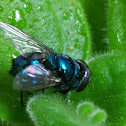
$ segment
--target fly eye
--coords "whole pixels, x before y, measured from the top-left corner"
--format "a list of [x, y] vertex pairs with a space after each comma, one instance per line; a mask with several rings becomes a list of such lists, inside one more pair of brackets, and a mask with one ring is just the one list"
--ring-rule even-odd
[[78, 60], [79, 65], [80, 65], [81, 74], [80, 78], [81, 77], [80, 83], [78, 89], [76, 91], [78, 92], [83, 91], [86, 87], [90, 80], [90, 71], [86, 63], [80, 60]]

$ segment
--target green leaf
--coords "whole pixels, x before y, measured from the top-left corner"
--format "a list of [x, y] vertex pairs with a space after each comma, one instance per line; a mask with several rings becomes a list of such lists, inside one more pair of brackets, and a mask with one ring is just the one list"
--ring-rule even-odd
[[90, 26], [92, 39], [92, 50], [94, 53], [97, 52], [103, 52], [107, 50], [108, 50], [107, 35], [107, 20], [106, 22], [107, 15], [107, 11], [106, 13], [108, 6], [107, 8], [108, 0], [78, 0], [81, 4], [83, 8], [84, 12], [86, 15], [88, 22]]
[[19, 123], [15, 123], [3, 120], [4, 119], [0, 119], [0, 126], [33, 126], [33, 124], [29, 124]]
[[118, 50], [123, 51], [125, 50], [126, 52], [126, 18], [125, 14], [126, 10], [126, 1], [124, 0], [109, 0], [109, 9], [108, 13], [109, 11], [108, 16], [108, 30], [109, 44], [110, 50], [115, 50], [113, 51]]
[[[125, 78], [126, 72], [126, 57], [125, 53], [120, 54], [116, 52], [116, 54], [111, 53], [107, 54], [104, 54], [95, 58], [92, 58], [89, 63], [89, 67], [91, 71], [91, 80], [90, 84], [88, 84], [87, 88], [83, 91], [79, 93], [73, 92], [71, 93], [70, 98], [71, 102], [73, 102], [74, 100], [75, 105], [79, 103], [81, 101], [87, 100], [92, 102], [96, 104], [95, 105], [99, 107], [107, 113], [107, 119], [105, 120], [105, 124], [113, 126], [118, 125], [122, 126], [126, 124], [126, 109], [125, 104], [126, 106], [126, 99], [125, 101], [126, 95], [126, 76]], [[105, 117], [103, 114], [101, 117], [102, 120], [102, 116]]]
[[[17, 27], [22, 30], [36, 38], [51, 48], [58, 53], [70, 55], [71, 57], [83, 59], [89, 58], [91, 54], [91, 43], [90, 34], [87, 22], [84, 15], [82, 10], [75, 1], [71, 0], [34, 0], [26, 0], [28, 1], [22, 0], [18, 1], [16, 0], [12, 0], [4, 1], [6, 0], [1, 0], [0, 5], [0, 21], [5, 22]], [[8, 73], [11, 68], [11, 60], [13, 59], [13, 55], [19, 55], [15, 50], [11, 44], [5, 40], [0, 33], [0, 83], [1, 81], [0, 88], [0, 118], [8, 121], [20, 123], [28, 123], [29, 121], [27, 113], [25, 111], [25, 107], [21, 107], [20, 102], [20, 91], [14, 91], [12, 87], [13, 79]], [[28, 96], [24, 94], [24, 103], [26, 103]]]
[[86, 117], [88, 121], [89, 120], [94, 124], [99, 125], [104, 123], [107, 118], [107, 113], [103, 110], [98, 107], [96, 107], [92, 102], [86, 101], [81, 102], [83, 101], [81, 101], [77, 106], [77, 114], [82, 116], [82, 117], [86, 119]]
[[90, 126], [94, 126], [96, 125], [92, 125], [89, 121], [84, 120], [86, 119], [78, 118], [80, 117], [76, 115], [74, 108], [70, 105], [65, 104], [62, 99], [55, 96], [40, 95], [36, 95], [38, 96], [35, 96], [29, 100], [27, 108], [27, 112], [28, 112], [32, 120], [35, 124], [37, 126], [82, 126], [86, 125]]

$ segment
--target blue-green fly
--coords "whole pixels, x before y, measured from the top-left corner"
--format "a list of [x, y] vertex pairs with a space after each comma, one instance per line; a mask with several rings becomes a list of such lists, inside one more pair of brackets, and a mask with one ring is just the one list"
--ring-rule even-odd
[[12, 67], [10, 71], [9, 70], [10, 75], [14, 77], [14, 88], [21, 91], [32, 91], [44, 89], [51, 87], [55, 88], [57, 92], [58, 91], [64, 94], [73, 89], [74, 89], [78, 92], [82, 91], [87, 85], [90, 80], [90, 73], [89, 69], [87, 65], [84, 61], [79, 60], [75, 60], [69, 56], [57, 54], [42, 43], [34, 38], [15, 27], [6, 23], [0, 22], [0, 32], [3, 33], [4, 37], [10, 41], [15, 47], [15, 48], [20, 54], [20, 56], [12, 60]]

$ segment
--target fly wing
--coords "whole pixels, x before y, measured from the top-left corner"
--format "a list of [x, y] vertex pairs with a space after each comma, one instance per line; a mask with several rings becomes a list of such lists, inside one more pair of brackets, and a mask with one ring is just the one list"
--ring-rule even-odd
[[56, 77], [56, 74], [53, 73], [45, 68], [43, 64], [37, 63], [39, 64], [31, 65], [27, 67], [22, 71], [17, 74], [14, 81], [14, 87], [16, 90], [29, 91], [39, 90], [44, 89], [50, 87], [57, 86], [55, 85], [60, 85], [61, 83], [61, 78]]
[[49, 49], [43, 44], [39, 41], [35, 39], [31, 36], [27, 34], [15, 27], [6, 23], [0, 22], [0, 32], [3, 33], [4, 37], [10, 41], [15, 47], [16, 50], [23, 56], [27, 58], [27, 54], [29, 53], [36, 52], [41, 52], [43, 56], [43, 58], [47, 57], [51, 52], [52, 54], [52, 50]]

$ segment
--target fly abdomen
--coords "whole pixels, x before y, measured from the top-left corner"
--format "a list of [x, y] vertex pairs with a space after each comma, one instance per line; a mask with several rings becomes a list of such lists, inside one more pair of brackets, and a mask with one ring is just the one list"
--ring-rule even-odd
[[12, 67], [10, 71], [9, 72], [10, 75], [14, 77], [16, 76], [16, 74], [23, 70], [28, 64], [27, 59], [20, 55], [20, 56], [12, 60]]
[[27, 53], [27, 56], [29, 57], [26, 58], [21, 55], [16, 58], [12, 60], [12, 67], [10, 71], [9, 72], [10, 75], [14, 77], [21, 71], [26, 67], [31, 64], [32, 65], [34, 65], [38, 63], [42, 63], [43, 61], [43, 59], [41, 53], [35, 52], [33, 53]]

